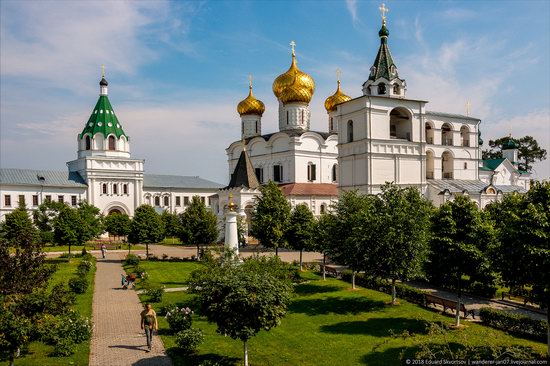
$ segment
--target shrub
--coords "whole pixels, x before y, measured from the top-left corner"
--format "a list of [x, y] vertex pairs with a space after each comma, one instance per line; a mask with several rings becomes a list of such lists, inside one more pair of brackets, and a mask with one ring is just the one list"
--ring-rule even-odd
[[74, 345], [90, 339], [92, 328], [91, 321], [87, 318], [82, 316], [77, 312], [73, 311], [69, 311], [62, 315], [53, 316], [51, 315], [45, 315], [39, 323], [38, 327], [41, 340], [47, 344], [55, 346], [61, 342], [61, 340], [68, 338]]
[[44, 290], [39, 290], [27, 295], [22, 297], [21, 301], [18, 306], [18, 310], [23, 314], [28, 317], [33, 317], [38, 316], [45, 312], [49, 301], [49, 296]]
[[155, 285], [151, 285], [145, 290], [145, 294], [149, 297], [149, 302], [157, 303], [162, 301], [162, 298], [164, 294], [164, 288], [163, 286]]
[[125, 259], [124, 264], [126, 265], [133, 266], [137, 266], [140, 262], [140, 258], [136, 255], [132, 254], [128, 254]]
[[69, 286], [72, 291], [77, 294], [81, 294], [85, 293], [88, 287], [88, 281], [86, 277], [82, 276], [77, 276], [79, 277], [74, 277], [69, 280]]
[[59, 283], [52, 288], [49, 298], [47, 305], [46, 303], [47, 312], [51, 314], [61, 314], [67, 312], [76, 300], [75, 294], [70, 291], [69, 290], [64, 283]]
[[494, 328], [506, 331], [514, 334], [532, 337], [538, 340], [545, 341], [547, 336], [548, 328], [547, 322], [543, 320], [535, 320], [529, 317], [504, 311], [486, 307], [480, 308], [480, 318], [485, 324]]
[[166, 311], [166, 319], [173, 333], [177, 333], [184, 330], [190, 329], [192, 324], [192, 316], [193, 312], [189, 307], [180, 308], [176, 307], [168, 308]]
[[204, 336], [201, 330], [196, 328], [192, 328], [185, 330], [181, 331], [176, 334], [176, 342], [177, 346], [181, 349], [184, 354], [191, 354], [195, 352], [198, 347], [204, 340]]
[[86, 259], [82, 259], [77, 268], [80, 270], [87, 272], [91, 270], [93, 266], [93, 263], [90, 261]]
[[[391, 294], [391, 282], [373, 277], [365, 276], [362, 274], [357, 274], [355, 280], [356, 284], [360, 286], [389, 294]], [[412, 287], [402, 283], [396, 283], [396, 297], [404, 299], [419, 304], [424, 304], [426, 292]], [[351, 271], [344, 271], [342, 274], [342, 279], [348, 282], [351, 282]]]

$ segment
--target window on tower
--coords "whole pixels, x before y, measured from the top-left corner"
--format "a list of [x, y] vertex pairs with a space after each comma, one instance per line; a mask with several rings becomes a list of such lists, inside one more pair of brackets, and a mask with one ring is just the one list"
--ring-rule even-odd
[[107, 188], [107, 184], [103, 183], [105, 184], [102, 184], [102, 194], [107, 194], [108, 192]]
[[85, 138], [85, 150], [90, 150], [91, 148], [91, 140], [89, 135], [86, 135]]
[[338, 174], [337, 169], [338, 165], [336, 164], [334, 164], [332, 168], [332, 180], [333, 182], [337, 182], [337, 172]]
[[349, 142], [353, 142], [354, 138], [353, 125], [353, 121], [351, 120], [349, 120], [347, 124], [347, 141]]
[[289, 112], [287, 109], [286, 114], [286, 123], [288, 126], [289, 122]]
[[169, 198], [170, 197], [166, 196], [164, 198], [164, 205], [165, 207], [169, 206]]
[[109, 136], [108, 143], [108, 149], [113, 151], [116, 150], [116, 141], [114, 136]]
[[263, 182], [263, 168], [259, 167], [261, 168], [255, 168], [255, 174], [257, 178], [259, 183], [262, 184]]
[[386, 93], [386, 85], [383, 83], [379, 83], [378, 86], [378, 94], [381, 95], [385, 95]]
[[258, 131], [258, 121], [255, 121], [255, 132], [257, 135]]
[[154, 205], [156, 206], [160, 206], [160, 198], [161, 197], [157, 196], [155, 197], [154, 198]]
[[329, 129], [331, 132], [334, 128], [332, 127], [334, 127], [333, 122], [333, 117], [330, 117]]
[[273, 180], [276, 182], [282, 182], [283, 180], [283, 166], [279, 164], [273, 166]]
[[113, 192], [113, 194], [116, 194], [114, 195], [118, 194], [118, 184], [113, 184], [112, 188]]
[[400, 86], [398, 84], [394, 84], [393, 88], [393, 92], [395, 95], [399, 95], [400, 93]]
[[128, 194], [128, 184], [123, 184], [123, 194], [126, 195]]

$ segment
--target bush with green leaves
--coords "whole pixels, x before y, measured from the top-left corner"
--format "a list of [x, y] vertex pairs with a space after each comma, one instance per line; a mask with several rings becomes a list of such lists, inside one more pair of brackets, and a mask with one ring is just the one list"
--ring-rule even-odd
[[84, 294], [86, 291], [88, 287], [88, 281], [86, 277], [82, 276], [77, 276], [79, 277], [74, 277], [69, 280], [69, 286], [72, 292], [76, 294]]
[[191, 354], [195, 352], [200, 344], [203, 342], [204, 338], [203, 332], [197, 328], [189, 328], [181, 331], [176, 334], [176, 342], [177, 346], [181, 349], [184, 354]]
[[169, 325], [172, 332], [177, 333], [184, 330], [190, 329], [192, 324], [192, 317], [193, 311], [188, 307], [184, 307], [180, 308], [177, 306], [166, 309], [166, 319]]
[[78, 269], [84, 272], [89, 272], [93, 267], [93, 263], [90, 261], [86, 259], [82, 259], [77, 268]]
[[0, 307], [0, 355], [6, 352], [11, 362], [12, 362], [21, 348], [29, 342], [33, 329], [32, 324], [29, 319], [23, 316], [18, 316], [11, 312]]
[[140, 260], [139, 256], [132, 254], [128, 254], [125, 259], [124, 264], [130, 266], [135, 266], [139, 265]]
[[161, 302], [164, 294], [165, 289], [164, 286], [156, 285], [150, 285], [145, 289], [145, 293], [148, 297], [149, 302], [156, 303]]
[[55, 285], [52, 289], [50, 294], [48, 303], [46, 307], [48, 313], [53, 315], [62, 314], [68, 311], [73, 304], [75, 303], [76, 299], [76, 295], [68, 289], [66, 283], [60, 283]]
[[529, 317], [518, 314], [510, 313], [500, 310], [494, 309], [487, 307], [480, 308], [480, 318], [485, 324], [494, 328], [499, 329], [515, 334], [531, 337], [542, 341], [546, 340], [548, 329], [548, 323], [543, 320], [536, 320]]
[[71, 355], [75, 353], [76, 349], [76, 345], [71, 338], [61, 338], [55, 343], [54, 348], [50, 355], [54, 357], [66, 357]]
[[[82, 316], [77, 311], [69, 311], [62, 315], [53, 316], [51, 315], [45, 315], [39, 324], [39, 329], [40, 339], [47, 344], [55, 346], [59, 344], [61, 349], [71, 343], [78, 344], [84, 341], [89, 340], [91, 336], [92, 326], [90, 319]], [[64, 340], [69, 338], [70, 342]]]

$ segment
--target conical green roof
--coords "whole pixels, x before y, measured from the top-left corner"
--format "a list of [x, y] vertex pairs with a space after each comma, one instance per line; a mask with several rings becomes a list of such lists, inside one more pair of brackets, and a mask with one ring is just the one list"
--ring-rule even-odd
[[114, 134], [118, 138], [125, 136], [127, 140], [128, 137], [123, 130], [119, 121], [115, 114], [107, 95], [100, 95], [99, 99], [96, 104], [93, 111], [80, 136], [81, 137], [88, 132], [92, 137], [97, 133], [102, 133], [106, 137], [111, 134]]
[[379, 32], [379, 36], [381, 41], [381, 44], [374, 62], [373, 67], [375, 68], [375, 72], [370, 74], [369, 79], [374, 81], [380, 78], [384, 78], [390, 81], [398, 77], [398, 72], [390, 52], [389, 48], [387, 44], [387, 40], [389, 33], [384, 20], [382, 27]]

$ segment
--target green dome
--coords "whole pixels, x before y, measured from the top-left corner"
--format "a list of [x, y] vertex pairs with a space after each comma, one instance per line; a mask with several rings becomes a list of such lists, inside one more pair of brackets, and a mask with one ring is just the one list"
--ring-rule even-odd
[[384, 23], [378, 34], [379, 34], [379, 37], [388, 37], [389, 35], [389, 31], [386, 26], [385, 21]]
[[508, 150], [515, 149], [519, 149], [519, 143], [511, 138], [505, 142], [502, 146], [502, 150]]
[[111, 134], [115, 135], [117, 139], [124, 135], [128, 140], [128, 136], [125, 134], [119, 121], [115, 114], [107, 95], [101, 95], [97, 103], [80, 136], [82, 138], [85, 134], [89, 134], [93, 137], [97, 133], [101, 133], [105, 137]]

